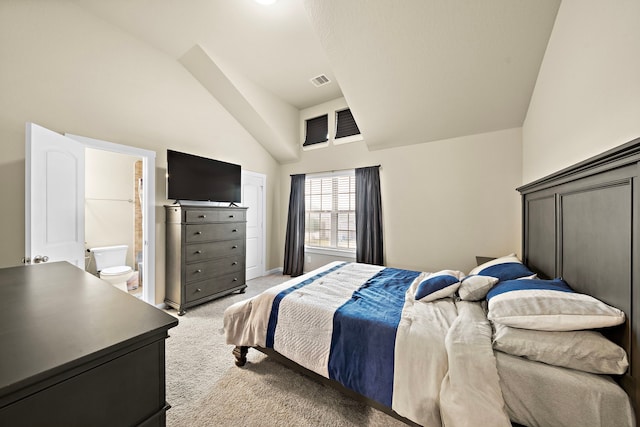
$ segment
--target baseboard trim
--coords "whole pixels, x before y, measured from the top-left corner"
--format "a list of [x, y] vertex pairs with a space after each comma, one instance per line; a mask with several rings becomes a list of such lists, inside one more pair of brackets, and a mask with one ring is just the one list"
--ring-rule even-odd
[[265, 275], [277, 274], [278, 273], [282, 274], [283, 270], [283, 267], [278, 267], [273, 269], [272, 269], [265, 272]]

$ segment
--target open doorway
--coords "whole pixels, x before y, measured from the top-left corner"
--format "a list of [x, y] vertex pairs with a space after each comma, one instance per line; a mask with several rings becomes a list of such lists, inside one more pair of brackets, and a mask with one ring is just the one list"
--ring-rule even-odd
[[87, 148], [138, 156], [142, 161], [142, 178], [146, 188], [142, 193], [141, 207], [142, 211], [142, 275], [146, 284], [143, 289], [141, 299], [150, 304], [155, 304], [155, 152], [75, 135], [63, 135], [27, 121], [25, 133], [25, 255], [23, 262], [27, 264], [51, 261], [65, 261], [84, 269], [86, 256], [85, 235], [85, 196], [84, 192], [85, 164], [85, 152]]
[[[104, 157], [120, 157], [126, 165], [133, 162], [135, 168], [132, 174], [125, 178], [126, 185], [135, 186], [130, 197], [121, 197], [116, 194], [112, 197], [93, 197], [99, 200], [86, 200], [85, 205], [90, 206], [95, 215], [93, 219], [86, 218], [89, 227], [96, 226], [91, 220], [107, 215], [110, 210], [123, 204], [131, 210], [119, 210], [126, 212], [118, 216], [122, 218], [130, 213], [131, 226], [126, 226], [117, 222], [111, 223], [110, 227], [122, 231], [108, 237], [109, 240], [89, 241], [89, 239], [103, 239], [97, 234], [87, 236], [87, 243], [89, 247], [106, 243], [105, 246], [118, 245], [120, 241], [128, 241], [127, 265], [133, 266], [133, 270], [138, 271], [138, 285], [141, 290], [134, 289], [135, 283], [130, 284], [133, 292], [146, 302], [155, 305], [155, 208], [154, 200], [155, 190], [155, 162], [156, 152], [71, 134], [64, 135], [84, 145], [86, 150], [92, 150], [99, 157], [101, 152]], [[103, 180], [113, 179], [114, 170], [100, 171]], [[90, 260], [87, 260], [88, 270], [91, 271]]]
[[122, 274], [124, 290], [133, 295], [141, 298], [144, 284], [141, 272], [143, 267], [143, 228], [142, 199], [144, 192], [142, 173], [142, 159], [137, 156], [89, 148], [85, 148], [85, 235], [84, 239], [87, 252], [85, 263], [85, 270], [93, 274], [99, 274], [94, 248], [108, 248], [112, 248], [111, 253], [120, 253], [122, 261], [118, 261], [118, 266], [131, 268]]

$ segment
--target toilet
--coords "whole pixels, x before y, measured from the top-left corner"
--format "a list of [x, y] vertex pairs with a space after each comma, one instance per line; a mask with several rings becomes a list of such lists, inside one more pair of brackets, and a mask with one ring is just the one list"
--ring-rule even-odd
[[127, 281], [134, 273], [131, 267], [126, 265], [126, 258], [128, 247], [127, 245], [118, 245], [114, 246], [108, 246], [91, 248], [90, 251], [93, 255], [100, 278], [106, 281], [122, 291], [127, 292]]

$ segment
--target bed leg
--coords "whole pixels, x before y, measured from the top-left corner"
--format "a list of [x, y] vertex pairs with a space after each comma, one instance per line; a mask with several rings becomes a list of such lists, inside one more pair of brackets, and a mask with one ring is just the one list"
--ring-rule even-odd
[[233, 354], [236, 359], [235, 364], [240, 367], [245, 365], [247, 360], [246, 356], [248, 351], [248, 347], [246, 346], [236, 346], [232, 352]]

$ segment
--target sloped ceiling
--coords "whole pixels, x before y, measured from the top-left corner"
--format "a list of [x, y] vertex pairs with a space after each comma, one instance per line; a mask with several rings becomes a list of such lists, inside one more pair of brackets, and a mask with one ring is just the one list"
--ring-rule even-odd
[[347, 101], [370, 149], [393, 147], [522, 126], [560, 1], [482, 0], [377, 1], [372, 8], [370, 0], [306, 0], [305, 4], [311, 20]]
[[[279, 162], [295, 161], [299, 152], [299, 119], [297, 111], [344, 96], [370, 149], [380, 149], [522, 126], [560, 0], [280, 0], [270, 6], [261, 5], [252, 0], [192, 0], [185, 2], [170, 0], [75, 0], [76, 4], [121, 28], [179, 61], [216, 97]], [[321, 73], [327, 75], [333, 82], [317, 89], [309, 81]], [[217, 79], [225, 84], [222, 95], [210, 82]], [[207, 68], [216, 76], [207, 76]]]

